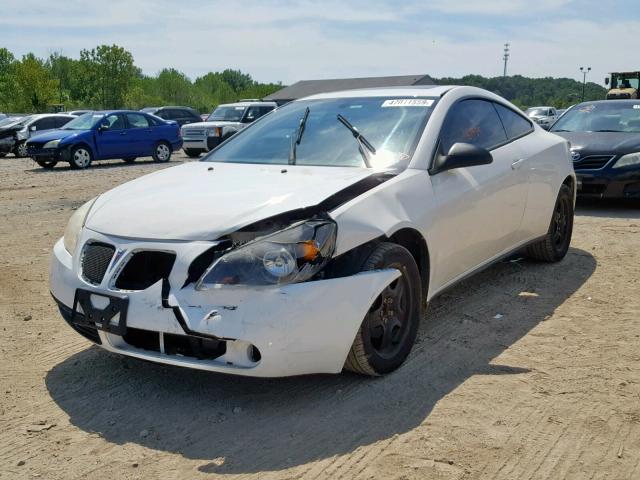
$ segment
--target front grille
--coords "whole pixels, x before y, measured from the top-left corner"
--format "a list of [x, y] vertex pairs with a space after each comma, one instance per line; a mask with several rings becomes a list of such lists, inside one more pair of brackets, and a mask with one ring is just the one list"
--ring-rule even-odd
[[183, 129], [182, 133], [184, 138], [201, 138], [203, 137], [205, 133], [204, 129]]
[[574, 162], [574, 170], [595, 170], [600, 169], [605, 167], [614, 156], [608, 155], [595, 155], [591, 156], [587, 156], [578, 160]]
[[127, 290], [144, 290], [164, 278], [168, 278], [176, 258], [176, 253], [157, 251], [138, 251], [131, 256], [117, 278], [115, 288]]
[[37, 150], [42, 149], [45, 143], [40, 142], [36, 142], [30, 141], [27, 145], [28, 150]]
[[104, 243], [96, 242], [88, 244], [85, 248], [82, 260], [82, 271], [83, 277], [91, 283], [96, 284], [100, 284], [102, 281], [113, 256], [115, 251], [115, 247]]

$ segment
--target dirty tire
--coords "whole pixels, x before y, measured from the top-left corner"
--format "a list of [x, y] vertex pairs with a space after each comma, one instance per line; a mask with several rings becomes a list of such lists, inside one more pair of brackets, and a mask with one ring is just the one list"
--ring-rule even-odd
[[201, 150], [195, 149], [184, 149], [185, 154], [190, 158], [198, 158], [201, 154]]
[[376, 376], [392, 372], [402, 364], [410, 352], [415, 340], [420, 318], [421, 294], [422, 289], [419, 271], [414, 259], [410, 252], [400, 245], [385, 242], [378, 245], [365, 260], [360, 270], [364, 271], [388, 268], [395, 268], [401, 271], [402, 275], [387, 286], [374, 302], [364, 319], [357, 333], [344, 365], [345, 369], [364, 375]]
[[55, 167], [59, 161], [55, 160], [51, 160], [37, 159], [36, 162], [39, 166], [45, 169], [51, 169]]
[[164, 141], [159, 141], [154, 148], [152, 156], [154, 161], [160, 163], [168, 162], [170, 160], [172, 151], [171, 147], [169, 143]]
[[74, 148], [71, 152], [69, 163], [72, 169], [83, 169], [87, 168], [91, 165], [92, 161], [92, 155], [90, 150], [86, 147], [81, 145]]
[[559, 192], [553, 212], [548, 232], [543, 239], [527, 247], [524, 253], [529, 257], [535, 260], [543, 262], [558, 262], [564, 258], [568, 250], [571, 240], [573, 228], [574, 209], [573, 198], [573, 191], [566, 185], [562, 185]]

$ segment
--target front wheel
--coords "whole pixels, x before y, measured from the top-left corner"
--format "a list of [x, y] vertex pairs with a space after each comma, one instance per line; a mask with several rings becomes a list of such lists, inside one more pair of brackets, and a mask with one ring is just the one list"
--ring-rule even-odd
[[385, 242], [378, 245], [365, 261], [361, 269], [363, 271], [393, 268], [398, 270], [401, 275], [387, 286], [370, 307], [357, 333], [345, 363], [345, 368], [356, 373], [373, 376], [377, 376], [394, 371], [403, 363], [410, 352], [416, 337], [420, 318], [421, 302], [421, 279], [417, 265], [411, 253], [400, 245]]
[[80, 147], [76, 147], [72, 150], [69, 162], [70, 162], [71, 168], [76, 169], [83, 169], [87, 168], [91, 165], [92, 161], [92, 155], [88, 148], [83, 146], [78, 146]]
[[14, 150], [14, 154], [15, 156], [20, 158], [25, 157], [28, 155], [27, 144], [26, 146], [26, 141], [22, 141], [24, 142], [21, 142], [16, 146]]
[[566, 185], [562, 185], [559, 192], [555, 205], [547, 234], [539, 241], [529, 246], [525, 250], [525, 254], [535, 260], [546, 262], [557, 262], [563, 259], [568, 251], [572, 235], [574, 214], [573, 191]]
[[55, 167], [59, 161], [50, 159], [49, 160], [45, 159], [35, 159], [36, 163], [41, 167], [47, 169], [51, 169]]
[[184, 149], [185, 154], [189, 157], [192, 158], [198, 158], [200, 155], [202, 151], [197, 149]]
[[172, 151], [170, 145], [166, 142], [159, 142], [154, 149], [152, 156], [154, 161], [163, 163], [170, 161]]

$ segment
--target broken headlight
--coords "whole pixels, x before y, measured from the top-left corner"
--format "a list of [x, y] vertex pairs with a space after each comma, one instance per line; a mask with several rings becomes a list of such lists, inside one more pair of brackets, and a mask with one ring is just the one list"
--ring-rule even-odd
[[328, 220], [308, 220], [273, 234], [248, 243], [223, 255], [210, 266], [196, 286], [197, 290], [230, 285], [259, 286], [279, 285], [300, 282], [308, 280], [321, 270], [334, 252], [337, 229], [335, 222]]

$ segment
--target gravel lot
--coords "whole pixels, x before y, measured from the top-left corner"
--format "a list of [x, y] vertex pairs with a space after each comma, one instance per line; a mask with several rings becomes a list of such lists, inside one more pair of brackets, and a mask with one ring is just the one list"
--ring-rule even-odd
[[182, 156], [163, 166], [144, 159], [133, 165], [103, 162], [84, 172], [60, 166], [50, 172], [38, 168], [30, 159], [0, 158], [0, 365], [0, 478], [95, 479], [132, 478], [251, 478], [532, 479], [640, 479], [640, 205], [580, 205], [571, 250], [565, 261], [553, 266], [520, 261], [502, 262], [445, 294], [431, 304], [412, 355], [404, 367], [386, 378], [370, 379], [349, 374], [276, 379], [239, 378], [156, 365], [112, 355], [89, 344], [65, 325], [48, 293], [48, 255], [73, 209], [100, 192], [133, 178], [186, 161]]

